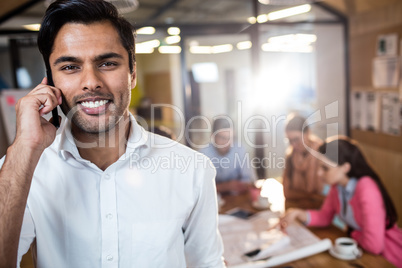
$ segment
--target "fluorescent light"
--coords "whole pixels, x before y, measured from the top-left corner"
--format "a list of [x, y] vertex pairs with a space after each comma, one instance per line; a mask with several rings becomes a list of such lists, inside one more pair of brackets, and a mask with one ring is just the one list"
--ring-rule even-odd
[[271, 43], [278, 43], [282, 44], [286, 43], [299, 44], [310, 44], [316, 42], [317, 38], [317, 36], [313, 34], [290, 34], [286, 35], [278, 36], [268, 38], [268, 42]]
[[190, 52], [194, 54], [215, 54], [229, 52], [233, 50], [233, 45], [229, 44], [223, 44], [225, 45], [207, 46], [191, 46], [190, 48]]
[[157, 47], [160, 45], [160, 41], [156, 39], [154, 39], [152, 40], [139, 43], [136, 44], [139, 46], [144, 46], [156, 48]]
[[257, 18], [257, 22], [260, 23], [264, 23], [268, 21], [268, 15], [266, 14], [261, 14], [263, 15], [259, 15]]
[[168, 45], [172, 44], [179, 43], [181, 39], [181, 37], [177, 35], [173, 35], [175, 36], [169, 36], [165, 38], [165, 39], [166, 44], [170, 44]]
[[251, 24], [255, 24], [257, 21], [258, 20], [254, 17], [250, 17], [246, 20]]
[[190, 52], [193, 54], [212, 54], [212, 47], [210, 46], [197, 46], [195, 45], [190, 47]]
[[245, 41], [237, 43], [236, 47], [238, 48], [236, 49], [243, 50], [248, 49], [252, 47], [252, 45], [251, 41]]
[[153, 53], [154, 49], [160, 45], [160, 41], [156, 39], [148, 41], [145, 42], [139, 43], [136, 44], [136, 53], [141, 54], [148, 54]]
[[24, 28], [29, 30], [32, 31], [39, 31], [41, 24], [26, 24], [28, 25], [23, 25]]
[[137, 30], [136, 33], [142, 35], [151, 35], [155, 33], [155, 28], [150, 26], [146, 27], [143, 27]]
[[212, 48], [212, 52], [215, 54], [220, 53], [229, 52], [233, 50], [233, 45], [229, 44], [223, 44], [225, 45], [221, 45], [213, 46]]
[[270, 43], [264, 43], [261, 48], [263, 51], [270, 52], [289, 52], [306, 53], [310, 53], [314, 50], [312, 46], [308, 44], [300, 45], [298, 44], [294, 45], [290, 44]]
[[136, 45], [136, 54], [150, 54], [154, 52], [154, 48], [151, 47], [141, 46]]
[[268, 13], [268, 20], [270, 20], [270, 21], [279, 19], [292, 16], [301, 14], [309, 12], [311, 9], [311, 5], [307, 4], [303, 5], [297, 6], [294, 7]]
[[160, 46], [158, 49], [158, 51], [162, 54], [179, 54], [181, 51], [181, 47], [179, 46]]
[[180, 33], [180, 28], [176, 27], [169, 27], [167, 31], [169, 35], [179, 35]]

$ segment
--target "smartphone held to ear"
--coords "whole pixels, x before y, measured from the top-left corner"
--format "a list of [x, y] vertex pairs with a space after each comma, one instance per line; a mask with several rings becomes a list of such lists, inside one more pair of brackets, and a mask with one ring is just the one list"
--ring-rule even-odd
[[[58, 114], [58, 110], [57, 105], [52, 111], [52, 124], [58, 129], [60, 126], [59, 118]], [[54, 86], [53, 80], [52, 77], [51, 72], [47, 71], [47, 73], [48, 85], [53, 86]]]

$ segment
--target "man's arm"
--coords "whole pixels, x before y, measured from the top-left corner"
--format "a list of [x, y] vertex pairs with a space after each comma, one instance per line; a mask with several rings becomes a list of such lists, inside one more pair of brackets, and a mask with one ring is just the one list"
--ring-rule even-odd
[[17, 126], [16, 137], [12, 145], [8, 148], [5, 161], [0, 171], [0, 258], [1, 262], [0, 267], [16, 267], [19, 237], [25, 208], [34, 171], [42, 153], [55, 139], [56, 129], [53, 125], [40, 116], [48, 113], [59, 104], [61, 104], [61, 93], [59, 89], [47, 85], [47, 80], [45, 77], [41, 83], [26, 96], [18, 101], [16, 106]]
[[201, 267], [220, 268], [225, 267], [223, 260], [223, 245], [220, 234], [218, 230], [218, 212], [215, 182], [215, 170], [210, 167], [197, 170], [196, 178], [198, 186], [198, 193], [195, 207], [193, 209], [191, 214], [183, 227], [184, 232], [186, 261], [187, 267]]

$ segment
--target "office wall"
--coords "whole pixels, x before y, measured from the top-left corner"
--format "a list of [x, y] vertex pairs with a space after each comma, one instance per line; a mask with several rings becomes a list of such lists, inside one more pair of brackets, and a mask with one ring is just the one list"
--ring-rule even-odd
[[[397, 2], [388, 6], [368, 12], [350, 17], [350, 70], [351, 90], [370, 90], [385, 92], [398, 92], [398, 88], [374, 89], [371, 82], [372, 72], [372, 61], [376, 54], [376, 44], [378, 35], [383, 34], [398, 33], [399, 37], [398, 44], [402, 34], [402, 2]], [[399, 226], [402, 226], [402, 182], [400, 172], [400, 166], [402, 162], [402, 136], [393, 136], [385, 134], [352, 129], [351, 136], [360, 142], [362, 149], [373, 166], [383, 180], [397, 208], [399, 216]], [[398, 54], [401, 55], [401, 50]]]

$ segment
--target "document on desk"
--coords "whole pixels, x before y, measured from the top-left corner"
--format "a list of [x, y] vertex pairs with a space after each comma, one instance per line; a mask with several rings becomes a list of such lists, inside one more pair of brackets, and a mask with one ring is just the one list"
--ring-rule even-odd
[[327, 239], [321, 240], [301, 224], [295, 224], [288, 226], [286, 235], [277, 228], [269, 229], [278, 222], [278, 214], [268, 211], [263, 211], [246, 220], [240, 219], [226, 215], [220, 215], [219, 227], [222, 237], [225, 249], [224, 256], [229, 267], [244, 268], [271, 267], [313, 255], [329, 249], [332, 245], [330, 240]]

